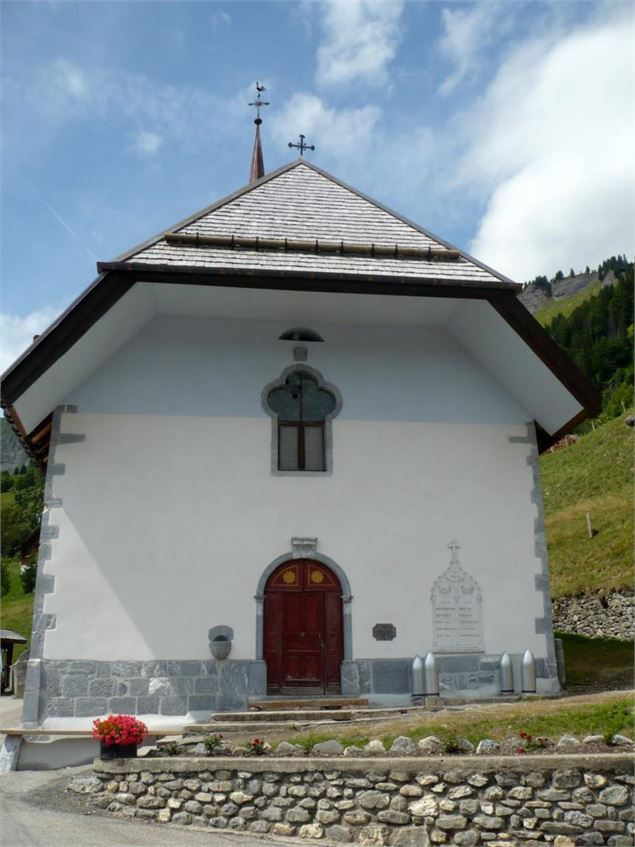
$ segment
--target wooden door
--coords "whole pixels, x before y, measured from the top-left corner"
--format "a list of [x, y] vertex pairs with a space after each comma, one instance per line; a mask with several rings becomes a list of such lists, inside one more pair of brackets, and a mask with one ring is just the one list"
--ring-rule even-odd
[[318, 562], [306, 558], [285, 562], [269, 578], [265, 592], [264, 617], [264, 657], [267, 664], [267, 685], [269, 693], [339, 693], [343, 641], [341, 587], [337, 578], [330, 569]]

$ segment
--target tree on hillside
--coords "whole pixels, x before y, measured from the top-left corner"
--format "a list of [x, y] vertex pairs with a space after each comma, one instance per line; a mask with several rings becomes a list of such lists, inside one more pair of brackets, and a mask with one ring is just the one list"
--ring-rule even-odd
[[624, 274], [629, 269], [629, 262], [626, 255], [619, 255], [617, 256], [613, 256], [600, 264], [598, 268], [598, 277], [602, 281], [609, 271], [613, 271], [616, 277]]
[[[16, 554], [24, 540], [40, 526], [43, 500], [43, 479], [35, 467], [31, 465], [24, 475], [16, 478], [14, 503], [3, 509], [0, 538], [3, 554], [9, 556]], [[23, 485], [25, 477], [29, 484]]]
[[3, 492], [11, 490], [14, 486], [14, 480], [8, 471], [2, 471], [0, 477], [0, 491]]
[[614, 257], [603, 264], [604, 268], [613, 271], [616, 276], [615, 284], [603, 288], [596, 294], [578, 306], [568, 317], [558, 314], [546, 328], [561, 347], [565, 349], [580, 368], [604, 393], [604, 410], [607, 415], [621, 413], [621, 403], [616, 404], [616, 398], [623, 400], [625, 405], [632, 402], [633, 394], [632, 330], [633, 318], [633, 265], [622, 261], [622, 257]]
[[10, 577], [8, 565], [3, 561], [0, 565], [0, 593], [2, 597], [9, 592], [10, 588]]
[[536, 276], [531, 282], [527, 284], [540, 289], [544, 291], [547, 296], [552, 297], [552, 292], [551, 285], [546, 276]]

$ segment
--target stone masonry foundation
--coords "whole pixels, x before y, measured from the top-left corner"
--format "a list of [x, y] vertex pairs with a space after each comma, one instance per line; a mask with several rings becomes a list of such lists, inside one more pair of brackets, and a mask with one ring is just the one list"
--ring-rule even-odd
[[192, 759], [166, 758], [95, 761], [93, 776], [82, 776], [75, 790], [92, 793], [94, 805], [118, 815], [197, 827], [341, 842], [408, 847], [442, 844], [473, 845], [549, 844], [560, 836], [556, 845], [603, 845], [621, 847], [632, 845], [635, 829], [632, 792], [634, 782], [632, 756], [623, 753], [475, 758], [461, 757], [429, 758], [326, 759], [218, 758]]

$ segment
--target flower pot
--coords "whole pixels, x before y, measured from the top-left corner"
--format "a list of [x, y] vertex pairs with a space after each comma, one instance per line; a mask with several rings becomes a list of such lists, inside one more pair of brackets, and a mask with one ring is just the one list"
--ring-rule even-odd
[[137, 744], [115, 745], [107, 746], [103, 740], [100, 743], [100, 759], [107, 760], [122, 758], [132, 758], [137, 757]]

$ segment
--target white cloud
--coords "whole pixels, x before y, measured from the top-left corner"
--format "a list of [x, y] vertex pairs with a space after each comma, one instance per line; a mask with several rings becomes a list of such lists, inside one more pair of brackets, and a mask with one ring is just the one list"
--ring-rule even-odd
[[454, 69], [445, 79], [438, 88], [439, 93], [443, 95], [450, 94], [469, 75], [473, 81], [478, 72], [483, 56], [489, 52], [495, 38], [498, 42], [508, 34], [513, 16], [513, 4], [493, 2], [477, 2], [465, 8], [444, 8], [441, 13], [444, 32], [438, 44], [441, 55], [453, 65]]
[[57, 87], [62, 94], [69, 95], [74, 98], [80, 99], [87, 94], [87, 87], [86, 78], [82, 70], [67, 60], [60, 59], [53, 62], [51, 70], [52, 71], [51, 80], [53, 86]]
[[52, 307], [44, 307], [25, 316], [6, 313], [0, 313], [0, 373], [4, 372], [33, 341], [33, 336], [42, 333], [53, 321], [60, 312]]
[[210, 15], [210, 21], [212, 30], [215, 34], [219, 30], [231, 24], [231, 15], [225, 11], [217, 10]]
[[273, 137], [282, 145], [290, 141], [296, 142], [300, 132], [307, 136], [307, 143], [316, 145], [323, 155], [339, 159], [346, 158], [355, 154], [367, 147], [371, 142], [373, 130], [381, 116], [381, 110], [375, 106], [367, 106], [355, 109], [343, 109], [339, 110], [326, 106], [322, 99], [310, 93], [296, 93], [286, 102], [283, 110], [274, 117], [269, 123]]
[[178, 142], [182, 152], [209, 148], [210, 141], [230, 138], [239, 122], [245, 119], [245, 103], [234, 96], [225, 98], [190, 85], [159, 84], [141, 74], [134, 74], [120, 67], [81, 66], [66, 59], [58, 59], [33, 68], [21, 67], [19, 76], [7, 73], [3, 82], [3, 94], [7, 107], [19, 106], [20, 121], [11, 124], [6, 133], [14, 155], [19, 159], [30, 160], [33, 147], [50, 140], [55, 132], [71, 124], [116, 122], [118, 134], [135, 140], [129, 149], [147, 154], [156, 152], [159, 145], [169, 139]]
[[467, 189], [473, 187], [490, 195], [486, 210], [470, 248], [473, 254], [519, 281], [563, 267], [593, 265], [612, 254], [631, 251], [633, 230], [633, 199], [635, 195], [633, 118], [632, 23], [629, 17], [620, 17], [564, 33], [557, 40], [528, 42], [503, 63], [481, 102], [463, 118], [467, 149], [457, 169], [457, 182]]
[[405, 0], [325, 0], [321, 5], [324, 15], [323, 26], [326, 40], [318, 48], [316, 81], [323, 85], [346, 85], [359, 80], [377, 86], [386, 84], [388, 66], [396, 54], [399, 37], [399, 24]]
[[138, 132], [135, 136], [133, 144], [133, 149], [138, 152], [147, 155], [152, 155], [158, 152], [159, 149], [163, 142], [163, 139], [158, 134], [142, 130]]

